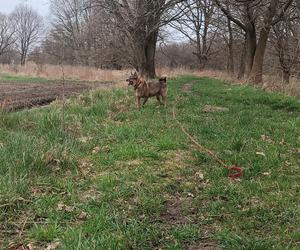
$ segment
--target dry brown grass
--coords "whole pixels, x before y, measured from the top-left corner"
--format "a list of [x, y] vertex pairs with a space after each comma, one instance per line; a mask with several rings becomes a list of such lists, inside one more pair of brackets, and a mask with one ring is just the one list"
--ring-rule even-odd
[[[98, 69], [94, 67], [76, 66], [65, 65], [64, 70], [66, 77], [69, 79], [83, 80], [92, 81], [118, 82], [123, 81], [126, 76], [128, 76], [129, 71], [127, 70], [117, 71], [119, 70], [108, 70]], [[30, 62], [25, 65], [26, 66], [14, 65], [15, 66], [4, 64], [0, 64], [0, 72], [6, 74], [23, 76], [44, 77], [50, 79], [60, 79], [62, 76], [62, 71], [61, 66], [57, 65], [38, 65], [34, 63]]]
[[[114, 82], [123, 84], [130, 73], [131, 69], [125, 70], [108, 70], [98, 69], [94, 67], [76, 66], [64, 65], [64, 72], [68, 79], [86, 80], [89, 81]], [[18, 65], [14, 66], [5, 64], [0, 65], [0, 72], [6, 74], [23, 76], [44, 77], [50, 79], [60, 79], [62, 75], [62, 71], [60, 65], [40, 65], [30, 62], [23, 66]], [[197, 76], [205, 76], [222, 80], [229, 83], [238, 84], [247, 84], [247, 80], [241, 80], [223, 71], [211, 70], [198, 71], [185, 68], [175, 68], [161, 67], [157, 69], [157, 74], [160, 76], [166, 76], [169, 78], [174, 78], [183, 75], [191, 74]], [[264, 76], [264, 83], [263, 88], [268, 91], [272, 91], [281, 92], [289, 95], [300, 96], [300, 81], [294, 78], [291, 79], [291, 83], [289, 85], [283, 84], [280, 76], [275, 74], [271, 76]]]
[[167, 76], [168, 78], [172, 78], [177, 77], [181, 75], [193, 74], [194, 76], [197, 72], [198, 71], [188, 69], [186, 68], [176, 68], [162, 67], [158, 67], [156, 70], [157, 75], [162, 76]]
[[300, 97], [300, 80], [296, 78], [291, 77], [290, 82], [288, 85], [284, 84], [282, 78], [278, 75], [273, 75], [275, 76], [268, 75], [270, 76], [264, 76], [264, 83], [263, 88], [267, 90], [268, 91], [276, 92], [280, 92], [293, 96]]

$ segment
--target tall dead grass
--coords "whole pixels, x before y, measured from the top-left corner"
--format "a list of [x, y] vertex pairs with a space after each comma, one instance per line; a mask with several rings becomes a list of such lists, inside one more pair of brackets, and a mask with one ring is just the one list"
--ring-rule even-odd
[[[108, 70], [98, 69], [94, 67], [64, 65], [64, 72], [67, 79], [79, 80], [109, 82], [115, 82], [124, 81], [124, 77], [128, 76], [129, 71], [127, 70], [117, 71], [119, 70]], [[57, 65], [48, 65], [50, 64], [42, 65], [38, 65], [29, 61], [25, 66], [1, 64], [0, 67], [0, 73], [21, 76], [44, 77], [52, 80], [61, 79], [62, 73], [61, 66]]]
[[[263, 78], [263, 85], [261, 86], [265, 91], [274, 92], [279, 92], [292, 96], [300, 97], [300, 80], [294, 77], [291, 77], [290, 82], [289, 84], [284, 83], [284, 82], [280, 74], [275, 74], [273, 75], [264, 75]], [[216, 78], [222, 80], [223, 80], [229, 83], [248, 85], [249, 84], [250, 85], [247, 79], [238, 79], [237, 77], [229, 75], [228, 73], [220, 71], [205, 71], [200, 73], [200, 75], [204, 75], [210, 77]]]
[[[67, 79], [79, 80], [123, 83], [128, 76], [131, 70], [108, 70], [98, 69], [94, 67], [76, 66], [64, 65], [64, 71]], [[43, 77], [50, 79], [61, 79], [61, 67], [58, 65], [38, 65], [29, 61], [25, 66], [4, 64], [0, 65], [0, 73], [4, 74], [24, 76]], [[157, 69], [157, 74], [160, 76], [167, 76], [169, 79], [183, 75], [191, 74], [197, 76], [205, 76], [222, 80], [229, 83], [240, 84], [247, 84], [246, 80], [241, 80], [223, 71], [211, 70], [198, 71], [185, 68], [175, 68], [161, 67]], [[263, 88], [268, 91], [276, 91], [295, 96], [300, 96], [300, 81], [295, 78], [291, 78], [291, 81], [289, 85], [284, 84], [280, 76], [275, 74], [271, 76], [265, 75]]]

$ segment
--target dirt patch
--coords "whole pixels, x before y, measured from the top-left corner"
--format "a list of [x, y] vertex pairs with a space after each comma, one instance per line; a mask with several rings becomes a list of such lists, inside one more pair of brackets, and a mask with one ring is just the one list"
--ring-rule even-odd
[[205, 240], [205, 241], [197, 245], [187, 247], [188, 250], [221, 250], [222, 248], [217, 245], [217, 244], [212, 241], [208, 240]]
[[189, 83], [185, 83], [182, 87], [181, 90], [186, 93], [191, 93], [192, 91], [192, 87], [194, 83], [195, 82], [187, 82]]
[[172, 171], [177, 167], [181, 168], [186, 167], [190, 164], [189, 163], [193, 161], [194, 159], [190, 151], [186, 150], [174, 150], [167, 152], [166, 155], [167, 160], [163, 163], [166, 167], [171, 169]]
[[171, 199], [167, 200], [166, 205], [165, 211], [161, 214], [161, 220], [171, 226], [178, 225], [182, 225], [190, 223], [192, 221], [182, 214], [182, 206], [184, 202], [190, 202], [190, 200], [188, 199], [183, 199], [179, 197], [172, 197]]
[[229, 110], [229, 109], [225, 107], [221, 107], [209, 105], [205, 105], [203, 109], [203, 112], [209, 113], [218, 112], [228, 112]]
[[218, 244], [216, 240], [212, 239], [211, 235], [215, 232], [215, 230], [213, 226], [209, 225], [202, 225], [200, 229], [201, 231], [202, 236], [200, 240], [196, 243], [195, 244], [186, 246], [185, 249], [190, 250], [220, 250], [222, 249]]
[[[186, 186], [191, 186], [190, 193], [178, 191], [175, 195], [167, 195], [164, 210], [161, 212], [159, 220], [165, 227], [168, 231], [185, 225], [194, 224], [198, 224], [199, 218], [197, 211], [199, 204], [195, 205], [194, 200], [196, 195], [200, 193], [202, 189], [208, 186], [209, 182], [205, 179], [204, 175], [199, 168], [194, 166], [193, 163], [194, 158], [189, 151], [181, 150], [178, 150], [167, 153], [167, 159], [164, 163], [164, 171], [161, 173], [164, 177], [172, 179], [178, 186], [182, 184]], [[218, 250], [222, 248], [218, 246], [218, 242], [214, 240], [212, 236], [215, 232], [215, 228], [214, 225], [199, 223], [200, 237], [196, 243], [191, 245], [183, 242], [183, 249], [189, 249], [194, 250], [198, 249], [211, 250]], [[181, 169], [184, 169], [189, 167], [194, 174], [182, 175], [180, 173]]]
[[[3, 109], [12, 111], [15, 110], [19, 110], [25, 108], [31, 108], [36, 106], [40, 106], [48, 104], [62, 97], [63, 87], [61, 83], [53, 82], [49, 82], [45, 83], [0, 83], [0, 107]], [[104, 89], [111, 88], [115, 85], [111, 83], [75, 83], [69, 82], [65, 84], [65, 96], [68, 97], [79, 94], [85, 91], [96, 89]]]
[[[186, 225], [194, 222], [197, 220], [194, 208], [190, 207], [189, 210], [190, 211], [189, 216], [185, 215], [183, 211], [184, 207], [192, 203], [192, 198], [190, 197], [185, 198], [179, 197], [172, 197], [167, 200], [165, 209], [163, 213], [161, 214], [160, 219], [166, 226], [169, 230], [175, 226]], [[183, 249], [194, 250], [219, 250], [221, 249], [215, 240], [212, 239], [212, 234], [216, 231], [212, 225], [201, 225], [200, 228], [201, 236], [199, 240], [196, 244], [192, 245], [185, 245]]]

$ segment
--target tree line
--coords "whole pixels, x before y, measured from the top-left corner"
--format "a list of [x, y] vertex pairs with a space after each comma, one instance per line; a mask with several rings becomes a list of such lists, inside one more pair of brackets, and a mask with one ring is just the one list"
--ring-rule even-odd
[[95, 66], [99, 68], [120, 69], [128, 67], [132, 67], [139, 71], [141, 75], [152, 78], [156, 75], [155, 66], [184, 67], [201, 70], [208, 69], [226, 70], [231, 74], [235, 74], [240, 78], [245, 78], [254, 84], [261, 84], [264, 72], [272, 73], [280, 71], [283, 81], [288, 83], [292, 75], [297, 76], [300, 67], [299, 63], [300, 47], [300, 2], [295, 0], [118, 0], [50, 0], [51, 17], [50, 26], [46, 32], [43, 28], [42, 19], [34, 10], [25, 5], [20, 5], [9, 15], [0, 14], [0, 60], [5, 61], [11, 61], [13, 57], [18, 59], [22, 65], [26, 63], [27, 58], [41, 64], [48, 63], [56, 64], [60, 62], [63, 53], [64, 63], [75, 65]]
[[27, 57], [30, 50], [38, 41], [42, 32], [43, 28], [43, 19], [36, 11], [29, 7], [25, 5], [18, 5], [12, 13], [8, 15], [0, 13], [0, 57], [3, 59], [8, 53], [8, 60], [12, 60], [14, 54], [17, 54], [21, 65], [24, 65]]

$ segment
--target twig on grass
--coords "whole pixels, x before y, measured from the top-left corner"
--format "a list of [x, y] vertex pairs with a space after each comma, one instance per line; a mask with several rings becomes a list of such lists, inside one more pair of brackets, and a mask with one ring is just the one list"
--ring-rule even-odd
[[60, 64], [62, 76], [62, 125], [61, 123], [62, 128], [62, 132], [66, 131], [65, 130], [65, 74], [64, 65], [65, 49], [64, 42], [62, 48], [61, 46], [60, 60]]

